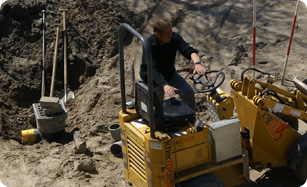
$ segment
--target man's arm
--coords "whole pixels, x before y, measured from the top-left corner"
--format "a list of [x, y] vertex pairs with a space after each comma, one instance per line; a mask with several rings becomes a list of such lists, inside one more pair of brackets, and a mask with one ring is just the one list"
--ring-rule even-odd
[[204, 75], [206, 70], [201, 64], [200, 59], [200, 58], [197, 53], [191, 53], [191, 58], [193, 63], [195, 67], [193, 73], [193, 74], [197, 74], [195, 73], [202, 75]]
[[195, 66], [193, 73], [194, 74], [198, 73], [198, 74], [202, 75], [204, 74], [206, 70], [205, 69], [200, 63], [200, 58], [197, 53], [198, 53], [198, 51], [192, 47], [186, 42], [184, 40], [179, 34], [174, 32], [173, 35], [173, 37], [177, 44], [179, 52], [186, 58], [190, 60], [191, 59]]

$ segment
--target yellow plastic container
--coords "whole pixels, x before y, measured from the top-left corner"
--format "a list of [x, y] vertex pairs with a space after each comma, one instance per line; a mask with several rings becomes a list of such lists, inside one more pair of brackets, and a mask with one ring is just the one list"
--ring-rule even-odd
[[41, 136], [39, 130], [37, 129], [29, 129], [27, 130], [22, 130], [21, 133], [21, 137], [22, 143], [34, 144], [40, 141], [41, 140]]

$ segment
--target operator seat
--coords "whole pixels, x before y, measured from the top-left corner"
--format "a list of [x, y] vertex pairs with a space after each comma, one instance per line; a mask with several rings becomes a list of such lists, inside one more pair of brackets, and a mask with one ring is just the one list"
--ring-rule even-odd
[[[169, 130], [176, 130], [182, 125], [189, 123], [195, 123], [195, 111], [191, 109], [188, 105], [174, 98], [167, 99], [161, 102], [156, 92], [153, 90], [154, 120], [156, 130], [166, 131]], [[149, 108], [148, 93], [148, 88], [147, 84], [142, 81], [138, 81], [140, 82], [136, 82], [136, 90], [135, 97], [136, 109], [137, 113], [141, 116], [146, 120], [149, 121], [149, 117], [148, 112]]]

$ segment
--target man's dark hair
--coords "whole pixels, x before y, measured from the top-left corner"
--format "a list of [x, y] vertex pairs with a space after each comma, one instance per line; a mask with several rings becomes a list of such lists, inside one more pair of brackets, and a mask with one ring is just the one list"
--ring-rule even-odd
[[153, 29], [154, 33], [156, 32], [160, 34], [162, 34], [164, 29], [167, 28], [172, 28], [172, 25], [170, 21], [166, 19], [162, 18], [159, 18], [159, 20], [158, 18], [153, 26]]

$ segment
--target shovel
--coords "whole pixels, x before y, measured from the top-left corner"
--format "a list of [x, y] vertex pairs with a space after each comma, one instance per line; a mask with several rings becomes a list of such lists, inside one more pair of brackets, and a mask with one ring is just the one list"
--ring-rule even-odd
[[74, 92], [70, 91], [67, 94], [67, 40], [66, 23], [66, 11], [69, 11], [66, 9], [61, 9], [59, 10], [63, 12], [63, 37], [64, 49], [63, 47], [64, 53], [64, 93], [61, 92], [59, 95], [60, 98], [65, 102], [70, 99], [73, 99], [74, 97]]
[[[55, 80], [56, 71], [57, 61], [58, 40], [59, 36], [60, 29], [59, 27], [61, 26], [57, 26], [56, 31], [56, 37], [54, 51], [53, 62], [52, 73], [52, 77], [50, 91], [50, 96], [48, 97], [42, 96], [40, 100], [40, 106], [43, 110], [45, 115], [51, 115], [63, 112], [63, 109], [59, 102], [59, 100], [57, 97], [53, 97]], [[38, 106], [34, 105], [33, 105], [34, 108]]]

